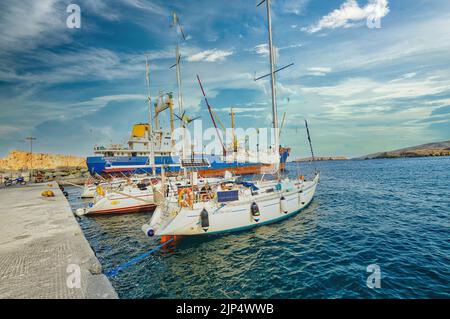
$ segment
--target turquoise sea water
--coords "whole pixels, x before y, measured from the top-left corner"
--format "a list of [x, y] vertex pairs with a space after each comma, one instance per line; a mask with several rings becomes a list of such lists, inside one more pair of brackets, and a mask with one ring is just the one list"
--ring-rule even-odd
[[[111, 281], [121, 298], [450, 298], [450, 157], [427, 158], [321, 162], [316, 164], [321, 172], [321, 180], [314, 199], [310, 206], [298, 215], [282, 222], [230, 235], [186, 239], [167, 249], [160, 251], [113, 277]], [[106, 271], [157, 246], [160, 242], [155, 238], [148, 238], [141, 232], [141, 225], [149, 221], [151, 214], [136, 214], [81, 218], [80, 225]], [[381, 288], [371, 289], [365, 284], [369, 274], [366, 269], [369, 264], [377, 264], [381, 270]], [[78, 189], [68, 187], [70, 203], [74, 209], [83, 204]], [[301, 173], [311, 173], [311, 164], [300, 164]], [[296, 176], [297, 164], [288, 164], [289, 173]]]

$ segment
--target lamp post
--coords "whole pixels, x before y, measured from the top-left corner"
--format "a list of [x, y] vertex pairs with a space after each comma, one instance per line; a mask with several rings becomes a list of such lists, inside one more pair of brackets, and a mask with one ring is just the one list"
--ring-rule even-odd
[[30, 168], [31, 166], [30, 175], [29, 181], [32, 182], [33, 170], [33, 157], [32, 159], [33, 153], [33, 141], [37, 140], [36, 139], [35, 137], [30, 136], [28, 137], [24, 138], [30, 142]]

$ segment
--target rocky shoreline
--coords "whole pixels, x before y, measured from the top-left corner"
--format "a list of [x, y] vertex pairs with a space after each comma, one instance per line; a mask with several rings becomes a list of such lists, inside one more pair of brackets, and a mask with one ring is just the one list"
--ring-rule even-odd
[[[335, 161], [348, 160], [346, 157], [340, 156], [321, 156], [313, 158], [317, 161]], [[293, 161], [294, 162], [307, 162], [312, 161], [312, 158], [310, 157], [306, 157], [308, 158], [300, 158]]]
[[49, 169], [24, 170], [0, 170], [0, 177], [2, 184], [6, 176], [12, 179], [19, 177], [23, 177], [28, 182], [41, 183], [56, 181], [62, 185], [71, 185], [66, 182], [82, 185], [89, 176], [88, 168], [73, 167], [69, 168]]
[[391, 158], [424, 157], [450, 156], [450, 141], [441, 141], [443, 142], [430, 143], [391, 151], [380, 152], [367, 155], [357, 158], [358, 159], [378, 159]]
[[1, 182], [7, 177], [14, 179], [21, 176], [27, 181], [38, 182], [44, 182], [57, 181], [63, 185], [67, 182], [78, 184], [83, 184], [85, 180], [89, 175], [85, 158], [76, 156], [60, 154], [32, 153], [18, 150], [12, 150], [6, 157], [0, 160], [0, 174]]

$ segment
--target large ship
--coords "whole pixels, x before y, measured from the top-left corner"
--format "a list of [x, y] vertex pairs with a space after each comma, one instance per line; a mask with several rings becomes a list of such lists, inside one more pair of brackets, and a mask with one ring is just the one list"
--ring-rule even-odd
[[[133, 125], [131, 136], [126, 145], [118, 144], [113, 144], [106, 146], [94, 146], [94, 156], [87, 157], [87, 165], [91, 175], [102, 174], [143, 173], [160, 174], [162, 166], [167, 174], [176, 173], [184, 169], [195, 169], [202, 176], [223, 176], [226, 170], [235, 175], [264, 173], [277, 168], [277, 164], [283, 170], [291, 148], [279, 148], [279, 160], [268, 156], [261, 158], [261, 154], [254, 154], [248, 149], [236, 147], [237, 141], [221, 154], [208, 154], [191, 152], [185, 156], [174, 148], [174, 142], [171, 137], [174, 130], [173, 113], [173, 102], [171, 93], [160, 96], [155, 106], [154, 126], [152, 127], [147, 123], [141, 123]], [[163, 129], [159, 124], [158, 118], [165, 109], [170, 111], [170, 129]]]
[[[94, 156], [87, 157], [87, 164], [89, 171], [92, 175], [99, 174], [143, 173], [156, 174], [160, 174], [162, 166], [167, 173], [177, 173], [181, 170], [186, 169], [195, 168], [201, 176], [223, 176], [226, 170], [238, 175], [247, 174], [257, 174], [272, 170], [276, 164], [268, 162], [257, 161], [253, 161], [251, 155], [245, 154], [246, 150], [242, 150], [234, 156], [236, 160], [229, 160], [230, 156], [210, 154], [192, 154], [186, 158], [172, 151], [172, 139], [170, 130], [155, 130], [151, 134], [147, 123], [140, 123], [133, 126], [130, 138], [127, 145], [115, 144], [104, 146], [94, 146]], [[279, 151], [280, 157], [280, 168], [284, 169], [286, 161], [290, 152], [290, 148], [286, 148], [280, 147]]]

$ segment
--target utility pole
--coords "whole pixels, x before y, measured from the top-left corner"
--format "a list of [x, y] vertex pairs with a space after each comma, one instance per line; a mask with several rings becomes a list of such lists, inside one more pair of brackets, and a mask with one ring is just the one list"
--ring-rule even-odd
[[25, 140], [28, 140], [30, 143], [30, 165], [31, 169], [30, 172], [30, 176], [29, 181], [32, 182], [33, 170], [33, 157], [32, 159], [33, 153], [33, 140], [34, 142], [37, 138], [30, 136], [28, 137], [26, 137]]

